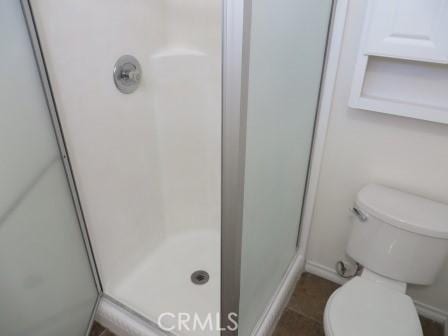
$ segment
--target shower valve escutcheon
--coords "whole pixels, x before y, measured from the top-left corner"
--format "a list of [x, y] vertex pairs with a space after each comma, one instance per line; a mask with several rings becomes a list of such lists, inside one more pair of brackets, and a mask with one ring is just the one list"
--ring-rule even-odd
[[125, 94], [129, 94], [135, 91], [138, 87], [140, 83], [142, 75], [142, 72], [140, 64], [136, 58], [130, 55], [124, 55], [118, 59], [115, 65], [113, 74], [114, 76], [114, 81], [116, 86], [119, 91]]

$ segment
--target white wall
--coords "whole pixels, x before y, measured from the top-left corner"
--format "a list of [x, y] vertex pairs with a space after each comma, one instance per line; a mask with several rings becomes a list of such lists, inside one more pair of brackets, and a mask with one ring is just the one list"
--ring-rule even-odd
[[[366, 0], [350, 2], [345, 33], [325, 147], [307, 255], [308, 260], [333, 269], [338, 260], [345, 257], [345, 249], [351, 224], [349, 210], [352, 206], [357, 192], [366, 184], [373, 182], [384, 184], [440, 201], [448, 203], [448, 125], [444, 125], [349, 108], [348, 101], [366, 5]], [[448, 262], [434, 285], [427, 287], [410, 286], [409, 292], [412, 297], [419, 301], [448, 312]]]
[[[219, 230], [220, 202], [221, 58], [221, 2], [205, 0], [178, 1], [140, 0], [36, 0], [32, 3], [68, 148], [100, 273], [106, 292], [137, 263], [168, 237], [197, 230]], [[141, 87], [133, 94], [125, 95], [116, 90], [112, 77], [115, 61], [124, 54], [132, 54], [140, 61], [143, 72]]]

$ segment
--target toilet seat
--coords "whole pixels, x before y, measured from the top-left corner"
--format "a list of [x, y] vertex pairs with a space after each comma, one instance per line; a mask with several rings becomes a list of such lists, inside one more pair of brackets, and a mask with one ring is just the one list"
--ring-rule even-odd
[[414, 303], [409, 296], [362, 277], [356, 277], [334, 292], [328, 301], [325, 309], [324, 320], [325, 332], [326, 336], [423, 336], [422, 330]]

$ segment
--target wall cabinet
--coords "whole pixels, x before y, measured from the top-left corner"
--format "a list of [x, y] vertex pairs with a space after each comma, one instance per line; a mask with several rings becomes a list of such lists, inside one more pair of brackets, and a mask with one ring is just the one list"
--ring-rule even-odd
[[448, 63], [448, 1], [444, 0], [374, 0], [371, 4], [368, 21], [370, 22], [367, 34], [367, 43], [364, 51], [366, 55], [373, 55], [406, 59], [429, 62]]
[[370, 0], [368, 6], [352, 88], [350, 103], [350, 107], [444, 123], [448, 123], [448, 64], [448, 0]]

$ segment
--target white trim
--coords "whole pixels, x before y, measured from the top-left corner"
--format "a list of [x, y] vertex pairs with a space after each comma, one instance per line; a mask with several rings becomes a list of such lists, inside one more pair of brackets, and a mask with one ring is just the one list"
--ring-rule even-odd
[[314, 262], [309, 260], [307, 260], [305, 266], [305, 271], [307, 272], [328, 280], [338, 284], [342, 285], [347, 282], [347, 279], [345, 279], [339, 276], [334, 269]]
[[111, 300], [106, 296], [102, 296], [97, 312], [96, 319], [99, 323], [117, 335], [128, 336], [166, 336], [166, 335], [152, 326], [136, 314], [129, 311]]
[[[448, 336], [448, 312], [442, 310], [432, 306], [422, 303], [418, 301], [413, 301], [419, 314], [427, 318], [437, 322], [445, 325], [445, 336]], [[334, 269], [331, 268], [312, 261], [308, 260], [305, 265], [305, 271], [341, 285], [342, 285], [348, 280], [339, 276]]]
[[448, 319], [448, 312], [446, 312], [442, 310], [432, 306], [422, 303], [417, 300], [414, 300], [414, 303], [419, 314], [424, 317], [444, 325], [447, 323]]
[[291, 262], [275, 293], [265, 311], [257, 323], [251, 335], [252, 336], [267, 336], [272, 335], [279, 320], [292, 294], [298, 279], [304, 270], [304, 259], [298, 252]]
[[328, 56], [324, 72], [320, 102], [317, 118], [314, 141], [312, 151], [309, 178], [307, 185], [307, 190], [303, 212], [299, 242], [299, 251], [301, 255], [305, 257], [315, 203], [321, 166], [324, 150], [328, 124], [332, 104], [338, 69], [339, 62], [343, 39], [348, 7], [348, 0], [337, 0], [331, 29]]

